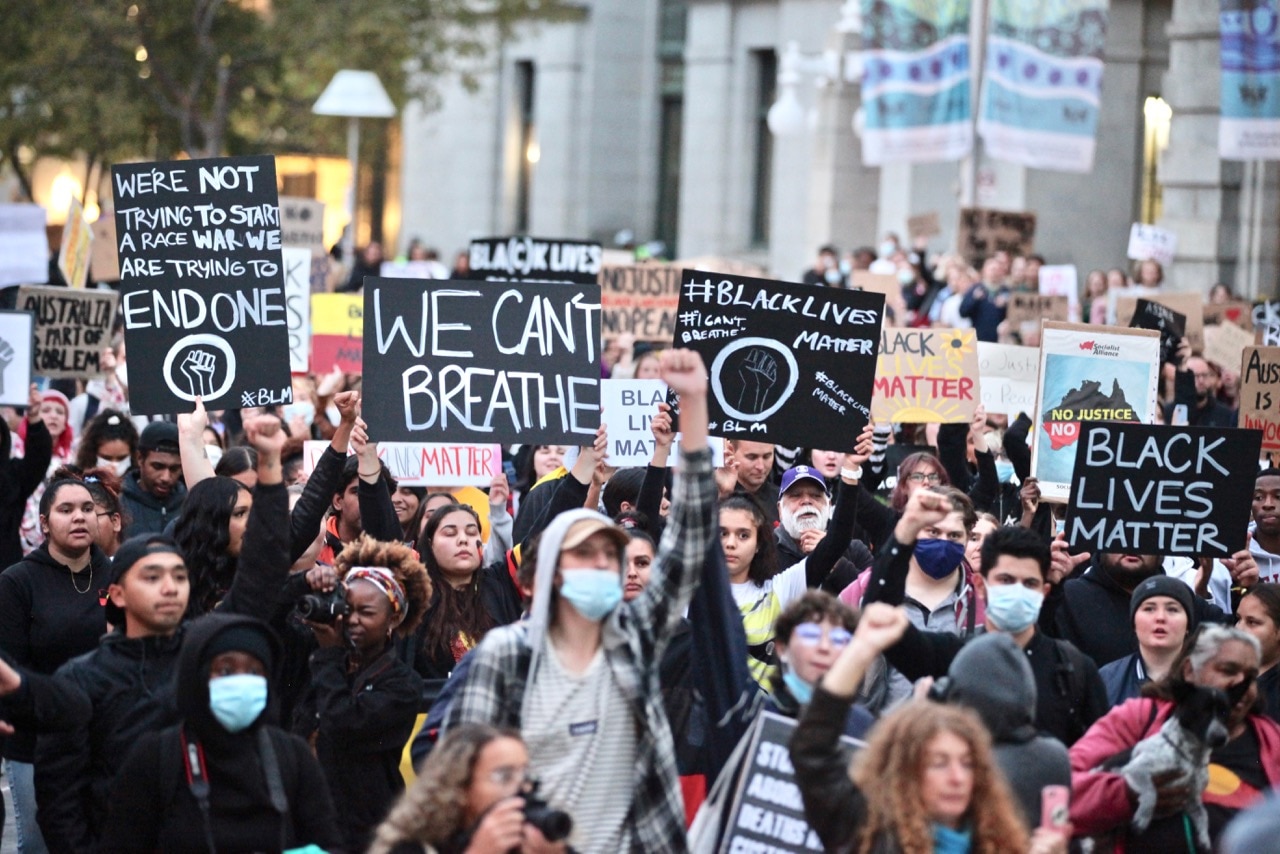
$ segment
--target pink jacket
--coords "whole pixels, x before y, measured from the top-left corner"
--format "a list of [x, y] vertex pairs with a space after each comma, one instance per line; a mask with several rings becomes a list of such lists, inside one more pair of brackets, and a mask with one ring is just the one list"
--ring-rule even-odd
[[[1122, 775], [1092, 770], [1112, 757], [1158, 731], [1173, 709], [1173, 703], [1149, 698], [1135, 698], [1122, 703], [1096, 722], [1069, 750], [1072, 773], [1072, 791], [1070, 817], [1076, 836], [1083, 837], [1106, 834], [1123, 828], [1131, 819], [1135, 808]], [[1273, 787], [1280, 779], [1280, 725], [1263, 716], [1251, 715], [1247, 722], [1253, 726], [1259, 742], [1263, 769]], [[1156, 715], [1152, 718], [1152, 704], [1156, 704]], [[1115, 850], [1123, 850], [1121, 843]]]

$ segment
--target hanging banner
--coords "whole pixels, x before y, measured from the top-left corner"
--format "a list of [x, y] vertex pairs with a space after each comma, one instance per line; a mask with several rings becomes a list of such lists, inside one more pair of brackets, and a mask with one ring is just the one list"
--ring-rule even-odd
[[330, 372], [336, 365], [345, 373], [362, 373], [363, 327], [363, 302], [360, 294], [311, 294], [310, 319], [311, 342], [310, 371], [318, 376]]
[[1001, 413], [1009, 415], [1011, 420], [1021, 413], [1031, 413], [1035, 409], [1037, 380], [1039, 367], [1039, 349], [1034, 347], [978, 342], [979, 371], [982, 405], [988, 413]]
[[1241, 378], [1239, 419], [1239, 427], [1260, 430], [1263, 437], [1262, 450], [1268, 453], [1280, 452], [1280, 347], [1250, 347], [1243, 351], [1241, 363]]
[[1043, 501], [1064, 504], [1068, 499], [1082, 421], [1116, 421], [1150, 423], [1154, 415], [1160, 370], [1160, 333], [1148, 330], [1106, 329], [1096, 326], [1047, 321], [1043, 324], [1034, 425], [1032, 473], [1039, 481]]
[[1091, 171], [1094, 159], [1103, 69], [1103, 52], [1107, 22], [1107, 0], [1058, 0], [1052, 3], [1027, 3], [1020, 0], [990, 0], [990, 18], [978, 128], [987, 154], [996, 159], [1038, 169], [1083, 173]]
[[1220, 98], [1219, 153], [1222, 158], [1236, 160], [1272, 160], [1280, 158], [1280, 3], [1275, 0], [1220, 0]]
[[602, 263], [602, 246], [597, 243], [569, 240], [557, 240], [515, 236], [511, 237], [474, 239], [469, 246], [469, 279], [491, 281], [559, 282], [581, 284], [596, 284]]
[[678, 303], [681, 270], [671, 265], [649, 264], [638, 264], [631, 266], [606, 266], [601, 269], [598, 280], [601, 287], [602, 337], [607, 341], [616, 340], [620, 335], [630, 334], [638, 341], [660, 342], [666, 347], [672, 340], [675, 329], [675, 316]]
[[92, 232], [84, 217], [84, 209], [79, 199], [73, 197], [70, 203], [62, 237], [58, 261], [59, 270], [70, 288], [84, 288], [88, 274], [92, 244]]
[[981, 398], [978, 385], [979, 361], [975, 331], [971, 329], [927, 329], [885, 328], [882, 332], [874, 384], [875, 394], [872, 404], [873, 419], [907, 423], [969, 423]]
[[970, 3], [966, 0], [861, 0], [864, 48], [864, 70], [861, 87], [864, 121], [861, 144], [864, 165], [875, 166], [898, 162], [910, 163], [956, 161], [968, 155], [972, 148], [970, 80]]
[[33, 358], [33, 366], [38, 377], [96, 379], [101, 374], [100, 353], [109, 343], [119, 295], [110, 289], [72, 289], [61, 287], [21, 286], [18, 293], [17, 307], [32, 314], [36, 319]]

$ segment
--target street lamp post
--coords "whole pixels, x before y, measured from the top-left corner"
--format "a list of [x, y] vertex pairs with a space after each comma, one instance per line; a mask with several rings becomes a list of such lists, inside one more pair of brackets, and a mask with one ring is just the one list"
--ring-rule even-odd
[[358, 200], [359, 118], [393, 118], [396, 114], [396, 109], [376, 74], [370, 71], [344, 69], [336, 73], [313, 106], [312, 113], [319, 115], [348, 117], [347, 144], [351, 175], [351, 185], [347, 201], [348, 224], [342, 240], [342, 253], [344, 264], [354, 264], [354, 245]]

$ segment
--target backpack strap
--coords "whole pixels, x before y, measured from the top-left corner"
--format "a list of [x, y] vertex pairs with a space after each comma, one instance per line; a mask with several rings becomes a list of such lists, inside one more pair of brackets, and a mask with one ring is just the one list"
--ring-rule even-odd
[[289, 843], [290, 809], [276, 753], [268, 727], [258, 727], [258, 745], [269, 795], [273, 809], [281, 816], [280, 831], [281, 850], [286, 850], [290, 847]]
[[188, 738], [185, 727], [181, 727], [179, 734], [186, 779], [190, 790], [201, 812], [204, 838], [206, 847], [210, 854], [216, 854], [217, 850], [213, 832], [210, 811], [210, 785], [202, 746], [198, 740]]

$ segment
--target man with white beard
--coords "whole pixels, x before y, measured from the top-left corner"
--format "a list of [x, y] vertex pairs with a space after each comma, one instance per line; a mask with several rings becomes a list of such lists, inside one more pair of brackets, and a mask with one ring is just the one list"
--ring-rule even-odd
[[[833, 512], [833, 505], [827, 492], [825, 480], [819, 471], [808, 466], [800, 465], [787, 470], [783, 475], [777, 504], [780, 523], [775, 529], [779, 567], [787, 567], [799, 562], [811, 553], [825, 534]], [[842, 559], [822, 583], [821, 588], [837, 595], [842, 588], [840, 584], [847, 579], [851, 580], [872, 563], [873, 557], [866, 545], [859, 540], [854, 539], [849, 542]]]

